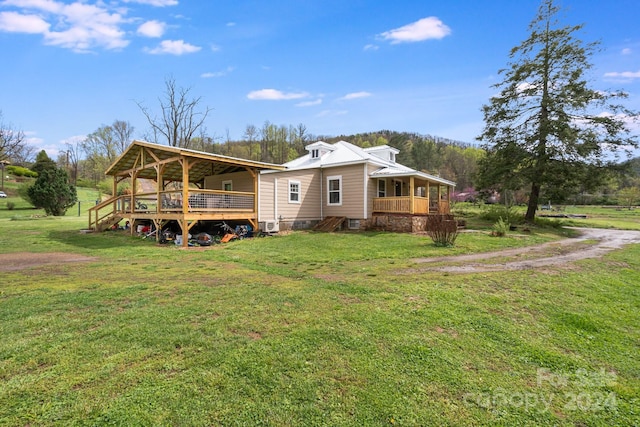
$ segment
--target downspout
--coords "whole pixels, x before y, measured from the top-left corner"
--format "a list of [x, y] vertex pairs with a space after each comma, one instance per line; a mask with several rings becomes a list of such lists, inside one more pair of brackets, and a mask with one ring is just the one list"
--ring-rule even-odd
[[278, 178], [274, 178], [274, 220], [279, 222], [278, 217]]
[[261, 185], [261, 175], [260, 171], [257, 171], [258, 191], [256, 195], [255, 196], [257, 199], [257, 219], [259, 223], [261, 220], [261, 199], [260, 195], [261, 193], [260, 189]]
[[320, 168], [320, 196], [321, 194], [320, 201], [320, 220], [324, 220], [323, 209], [323, 197], [324, 199], [323, 184], [324, 179], [323, 174], [323, 170], [321, 166]]

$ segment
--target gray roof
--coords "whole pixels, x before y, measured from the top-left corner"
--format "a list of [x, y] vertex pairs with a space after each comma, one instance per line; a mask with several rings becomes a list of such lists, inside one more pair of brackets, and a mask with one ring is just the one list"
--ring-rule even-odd
[[365, 163], [380, 167], [369, 175], [373, 178], [396, 177], [408, 177], [412, 176], [432, 182], [450, 186], [455, 186], [454, 182], [436, 176], [421, 172], [382, 157], [373, 153], [391, 152], [397, 154], [399, 150], [388, 146], [380, 146], [364, 149], [345, 141], [339, 141], [334, 144], [329, 144], [319, 141], [306, 147], [310, 149], [332, 147], [321, 151], [322, 155], [318, 158], [313, 158], [310, 153], [282, 165], [289, 171], [332, 167]]

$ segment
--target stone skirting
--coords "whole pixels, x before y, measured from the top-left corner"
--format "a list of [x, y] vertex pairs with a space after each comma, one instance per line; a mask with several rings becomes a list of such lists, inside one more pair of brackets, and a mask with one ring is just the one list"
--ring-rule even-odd
[[370, 221], [369, 225], [371, 229], [394, 232], [401, 232], [412, 233], [423, 232], [426, 230], [427, 216], [423, 215], [395, 214], [374, 214]]

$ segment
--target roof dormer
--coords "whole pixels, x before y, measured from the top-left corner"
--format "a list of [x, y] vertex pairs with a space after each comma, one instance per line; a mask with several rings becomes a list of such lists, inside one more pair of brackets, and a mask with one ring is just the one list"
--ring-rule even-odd
[[325, 154], [335, 150], [335, 147], [322, 141], [317, 141], [317, 142], [308, 145], [304, 148], [310, 153], [311, 160], [320, 158]]
[[392, 163], [396, 163], [396, 156], [400, 151], [394, 148], [387, 145], [382, 145], [380, 146], [371, 147], [364, 149], [364, 151], [381, 159]]

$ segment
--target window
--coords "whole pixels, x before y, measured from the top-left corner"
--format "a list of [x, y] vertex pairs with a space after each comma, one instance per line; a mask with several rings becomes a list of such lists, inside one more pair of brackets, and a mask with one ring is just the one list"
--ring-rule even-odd
[[360, 229], [360, 220], [358, 219], [349, 219], [348, 221], [348, 225], [349, 229]]
[[289, 181], [289, 203], [300, 203], [300, 185], [301, 185], [299, 181]]
[[331, 176], [327, 178], [327, 185], [328, 195], [327, 197], [328, 201], [328, 205], [341, 205], [341, 186], [342, 176]]
[[394, 163], [395, 163], [395, 153], [391, 152], [389, 152], [389, 160]]
[[225, 191], [232, 191], [232, 181], [228, 180], [230, 181], [223, 181], [222, 184], [222, 190]]
[[319, 157], [319, 149], [312, 149], [311, 152], [311, 156], [314, 160], [315, 159]]
[[382, 179], [379, 179], [378, 182], [378, 197], [386, 197], [386, 180]]

